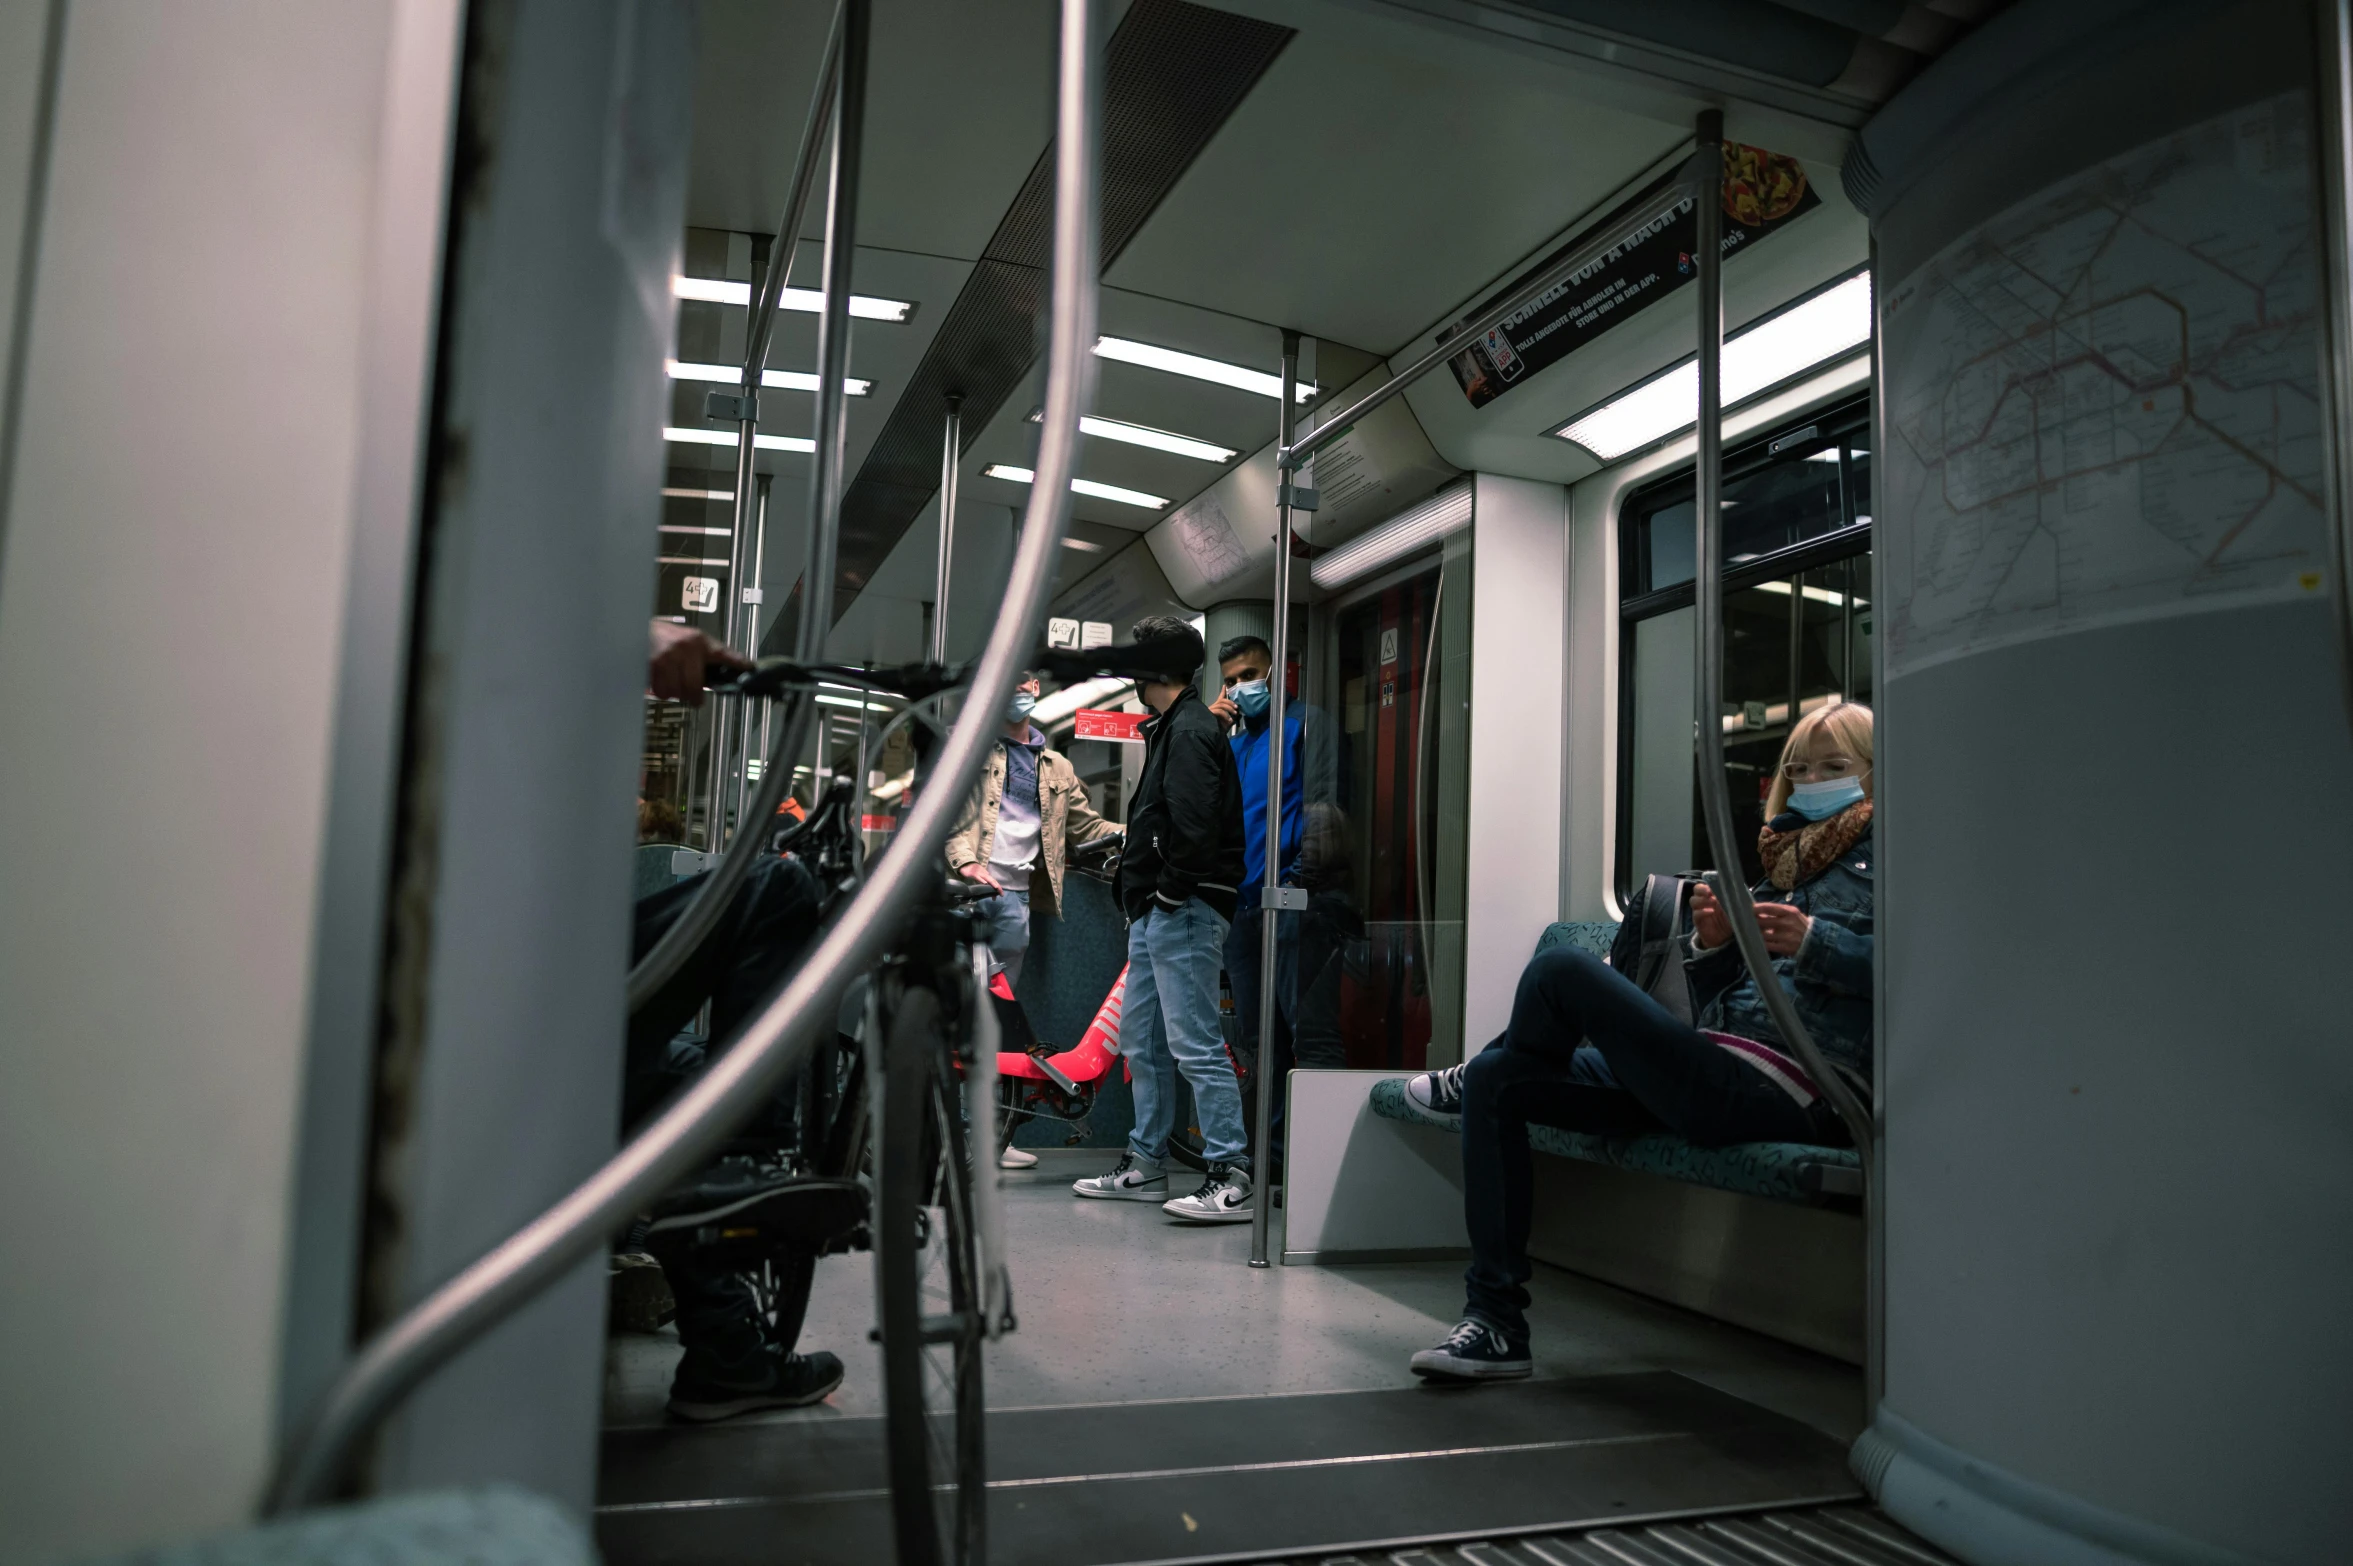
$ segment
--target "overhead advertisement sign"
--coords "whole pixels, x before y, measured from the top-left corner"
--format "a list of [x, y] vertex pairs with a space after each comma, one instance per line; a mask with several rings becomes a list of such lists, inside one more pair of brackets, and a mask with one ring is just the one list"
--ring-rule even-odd
[[[1688, 195], [1638, 232], [1468, 344], [1449, 364], [1472, 407], [1482, 407], [1695, 277], [1696, 204]], [[1797, 159], [1728, 142], [1722, 197], [1725, 220], [1720, 252], [1727, 260], [1821, 203]], [[1674, 183], [1671, 171], [1561, 246], [1437, 338], [1441, 343], [1582, 245], [1605, 225], [1658, 199]]]

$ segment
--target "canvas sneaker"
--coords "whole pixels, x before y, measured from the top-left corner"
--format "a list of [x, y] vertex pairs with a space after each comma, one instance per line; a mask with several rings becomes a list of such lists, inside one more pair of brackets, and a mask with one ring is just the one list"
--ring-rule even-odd
[[802, 1407], [822, 1400], [842, 1383], [844, 1371], [841, 1361], [832, 1353], [788, 1354], [769, 1348], [742, 1374], [698, 1374], [683, 1361], [667, 1404], [671, 1416], [696, 1423], [712, 1422], [759, 1410]]
[[1248, 1171], [1226, 1163], [1211, 1163], [1201, 1187], [1190, 1195], [1163, 1202], [1163, 1210], [1175, 1219], [1196, 1223], [1223, 1223], [1250, 1222], [1253, 1217], [1252, 1186]]
[[1413, 1373], [1428, 1378], [1466, 1381], [1520, 1379], [1532, 1375], [1532, 1362], [1526, 1341], [1513, 1342], [1502, 1330], [1477, 1317], [1465, 1317], [1439, 1345], [1417, 1352], [1409, 1362]]
[[1018, 1170], [1035, 1168], [1039, 1162], [1037, 1155], [1028, 1150], [1009, 1145], [1003, 1149], [998, 1162], [1001, 1169]]
[[1158, 1202], [1165, 1201], [1168, 1191], [1166, 1169], [1157, 1161], [1142, 1160], [1129, 1151], [1123, 1154], [1116, 1166], [1106, 1174], [1074, 1181], [1072, 1188], [1074, 1194], [1083, 1198]]
[[1414, 1107], [1433, 1117], [1459, 1122], [1463, 1105], [1463, 1082], [1465, 1065], [1459, 1064], [1439, 1071], [1422, 1073], [1408, 1080], [1405, 1089], [1406, 1096]]

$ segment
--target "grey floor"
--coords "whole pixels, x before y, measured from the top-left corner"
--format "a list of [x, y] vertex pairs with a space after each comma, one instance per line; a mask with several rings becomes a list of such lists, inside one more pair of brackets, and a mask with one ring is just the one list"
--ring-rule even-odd
[[[1198, 1228], [1174, 1224], [1153, 1205], [1076, 1200], [1068, 1182], [1109, 1166], [1104, 1153], [1048, 1151], [1036, 1171], [1006, 1176], [1008, 1242], [1020, 1328], [987, 1351], [987, 1399], [993, 1409], [1048, 1408], [1145, 1400], [1244, 1398], [1410, 1386], [1407, 1359], [1454, 1324], [1462, 1302], [1460, 1262], [1249, 1269], [1249, 1226]], [[1532, 1315], [1537, 1376], [1550, 1378], [1665, 1369], [1808, 1424], [1844, 1444], [1862, 1429], [1860, 1373], [1852, 1367], [1565, 1272], [1539, 1266]], [[747, 1420], [824, 1420], [881, 1413], [878, 1351], [867, 1340], [874, 1316], [870, 1258], [854, 1254], [820, 1262], [802, 1346], [841, 1354], [850, 1370], [842, 1388], [819, 1407]], [[608, 1353], [606, 1423], [618, 1427], [658, 1424], [678, 1344], [669, 1332], [613, 1338]]]

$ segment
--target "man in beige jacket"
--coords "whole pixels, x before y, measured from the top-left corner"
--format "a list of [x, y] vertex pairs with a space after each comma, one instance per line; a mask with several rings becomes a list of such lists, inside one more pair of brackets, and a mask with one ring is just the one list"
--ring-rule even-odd
[[994, 963], [1015, 986], [1029, 942], [1033, 906], [1058, 917], [1068, 848], [1121, 830], [1094, 811], [1073, 766], [1028, 721], [1041, 687], [1033, 674], [1016, 687], [1007, 710], [1001, 742], [990, 752], [978, 790], [965, 808], [945, 847], [952, 871], [990, 887], [998, 894], [980, 905]]

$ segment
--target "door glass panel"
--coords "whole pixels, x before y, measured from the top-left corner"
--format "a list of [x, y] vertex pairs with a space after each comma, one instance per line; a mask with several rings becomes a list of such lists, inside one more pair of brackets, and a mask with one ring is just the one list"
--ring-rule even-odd
[[[1326, 677], [1342, 720], [1340, 786], [1332, 808], [1310, 811], [1310, 832], [1328, 843], [1336, 873], [1317, 878], [1302, 936], [1301, 1005], [1328, 1004], [1349, 1068], [1420, 1069], [1461, 1059], [1463, 900], [1467, 815], [1470, 607], [1469, 536], [1450, 538], [1439, 565], [1388, 585], [1328, 616]], [[1329, 942], [1330, 966], [1323, 969], [1316, 954], [1320, 942]]]

